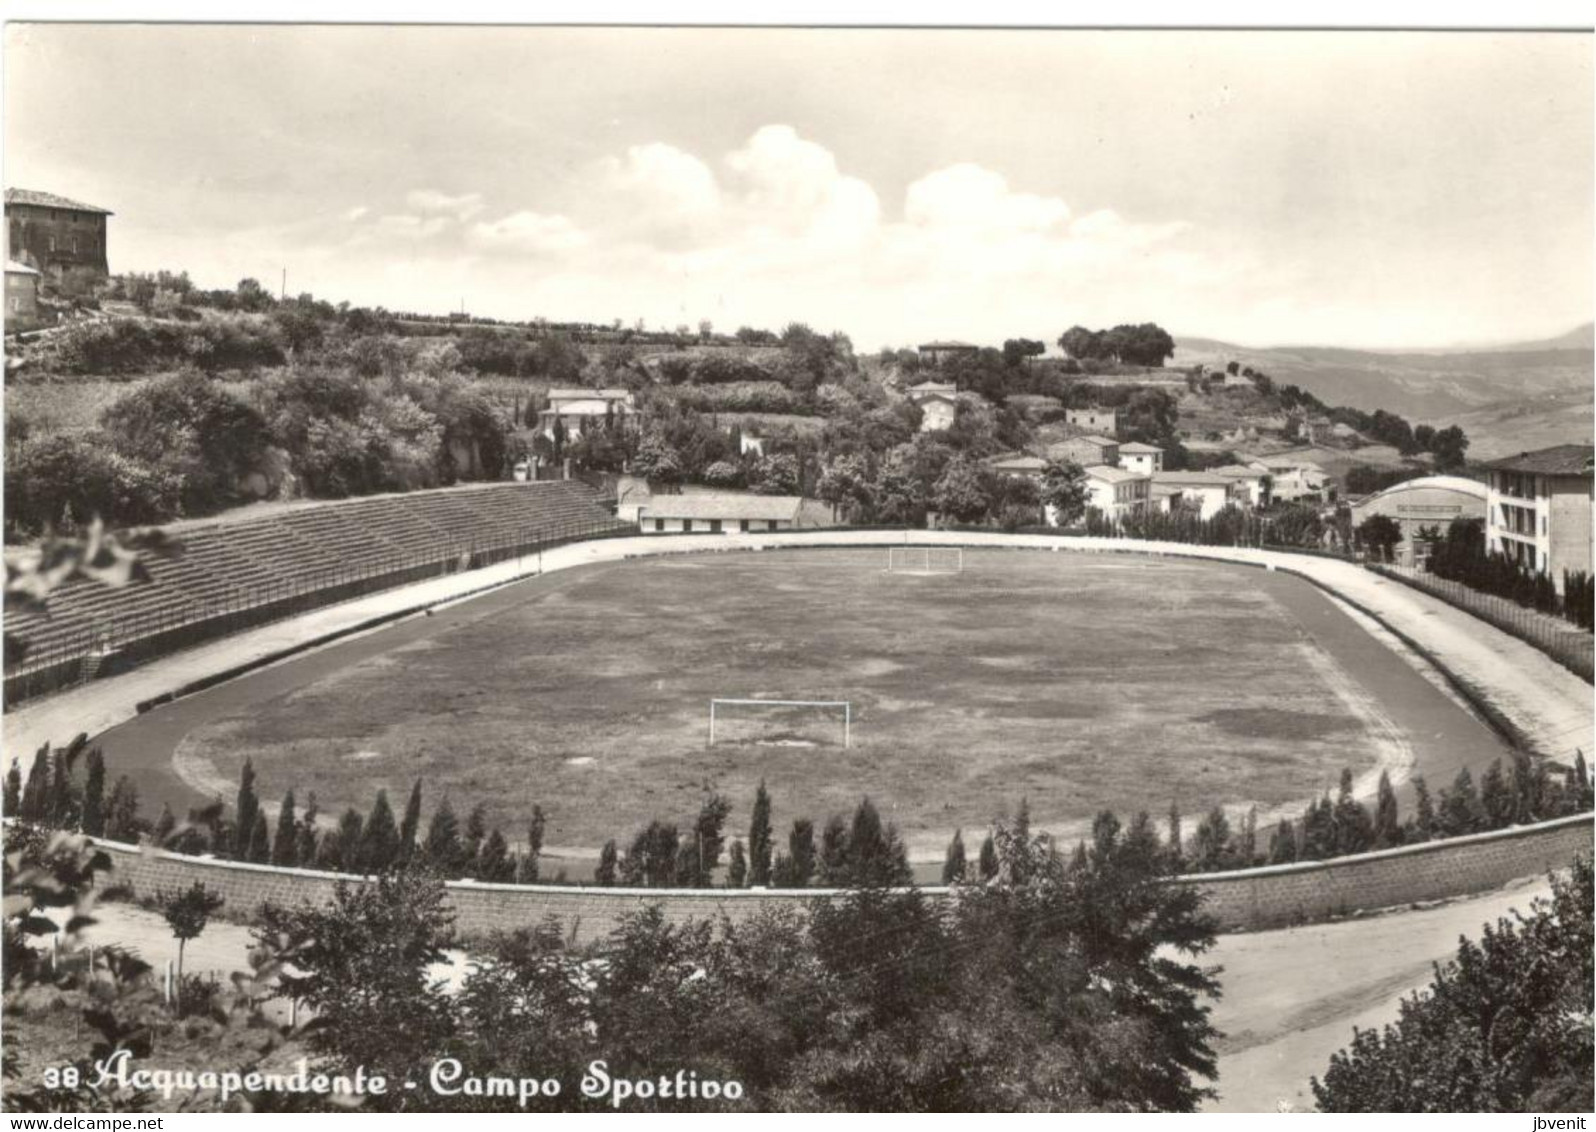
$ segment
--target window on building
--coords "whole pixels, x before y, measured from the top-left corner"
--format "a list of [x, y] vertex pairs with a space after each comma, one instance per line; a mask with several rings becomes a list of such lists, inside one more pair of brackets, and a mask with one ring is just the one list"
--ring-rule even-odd
[[693, 529], [693, 521], [690, 519], [684, 519], [682, 522], [682, 530], [685, 532], [691, 532]]
[[742, 532], [748, 532], [750, 528], [749, 520], [745, 519], [739, 521], [739, 530]]
[[717, 519], [708, 521], [711, 523], [709, 529], [711, 533], [722, 533], [722, 521]]
[[665, 529], [664, 520], [657, 517], [654, 521], [654, 530], [657, 532], [663, 532]]

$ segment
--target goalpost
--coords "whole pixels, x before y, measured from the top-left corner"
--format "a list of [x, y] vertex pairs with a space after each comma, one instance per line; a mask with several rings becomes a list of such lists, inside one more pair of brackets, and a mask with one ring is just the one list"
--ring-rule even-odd
[[915, 575], [954, 574], [962, 573], [963, 567], [962, 548], [933, 546], [925, 547], [889, 547], [888, 564], [884, 572]]
[[715, 698], [710, 701], [708, 746], [714, 746], [718, 739], [725, 739], [728, 726], [740, 723], [752, 723], [755, 729], [753, 737], [741, 741], [804, 746], [819, 745], [815, 740], [802, 738], [802, 729], [807, 720], [820, 711], [835, 720], [840, 710], [843, 748], [851, 748], [851, 701], [790, 700]]

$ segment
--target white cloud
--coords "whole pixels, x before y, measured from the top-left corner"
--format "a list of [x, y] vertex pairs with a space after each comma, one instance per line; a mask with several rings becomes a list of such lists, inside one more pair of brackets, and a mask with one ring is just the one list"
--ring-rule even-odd
[[817, 143], [801, 138], [790, 125], [770, 125], [760, 128], [743, 147], [726, 156], [725, 161], [740, 189], [739, 204], [751, 227], [821, 241], [829, 245], [860, 240], [871, 233], [880, 222], [880, 202], [874, 190], [866, 181], [841, 173], [833, 153]]
[[416, 189], [406, 193], [406, 203], [415, 211], [431, 215], [436, 214], [450, 216], [457, 220], [463, 221], [479, 213], [484, 207], [480, 193], [469, 193], [453, 196], [433, 189]]
[[711, 168], [698, 158], [664, 142], [629, 147], [624, 157], [609, 157], [599, 163], [597, 181], [619, 223], [637, 238], [676, 241], [701, 233], [704, 226], [715, 219], [722, 205], [722, 194]]
[[491, 222], [479, 222], [470, 228], [467, 239], [472, 245], [486, 251], [503, 251], [541, 255], [556, 254], [573, 251], [587, 245], [590, 238], [566, 216], [544, 214], [523, 210]]
[[351, 222], [359, 220], [369, 213], [369, 208], [363, 205], [354, 207], [346, 211], [343, 215], [344, 220]]
[[1004, 176], [975, 164], [961, 163], [930, 174], [910, 184], [906, 192], [904, 215], [906, 222], [919, 228], [975, 231], [1041, 233], [1057, 230], [1070, 215], [1069, 206], [1061, 199], [1011, 191]]

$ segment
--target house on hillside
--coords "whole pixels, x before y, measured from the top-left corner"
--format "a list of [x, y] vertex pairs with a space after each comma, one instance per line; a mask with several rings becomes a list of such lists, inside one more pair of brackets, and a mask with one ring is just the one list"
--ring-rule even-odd
[[108, 276], [107, 239], [107, 220], [113, 213], [106, 209], [49, 193], [32, 190], [7, 188], [4, 195], [7, 240], [6, 259], [34, 268], [55, 281], [74, 268], [85, 268], [102, 277]]
[[970, 343], [954, 340], [944, 340], [925, 343], [918, 345], [918, 351], [922, 364], [929, 366], [941, 366], [952, 360], [973, 358], [979, 351], [979, 347]]
[[1116, 522], [1147, 510], [1150, 496], [1151, 477], [1110, 465], [1093, 465], [1084, 468], [1086, 485], [1088, 492], [1088, 506], [1094, 508], [1111, 521]]
[[1178, 502], [1170, 505], [1196, 511], [1200, 519], [1209, 519], [1229, 505], [1238, 501], [1239, 492], [1232, 479], [1210, 472], [1171, 472], [1165, 471], [1152, 476], [1152, 483], [1155, 488], [1166, 489], [1168, 499], [1178, 492]]
[[[1265, 480], [1270, 474], [1255, 466], [1235, 464], [1208, 469], [1211, 474], [1229, 479], [1235, 487], [1234, 501], [1243, 506], [1262, 507], [1272, 495], [1266, 488]], [[1272, 476], [1269, 483], [1272, 488]]]
[[1565, 572], [1592, 572], [1593, 461], [1596, 451], [1591, 445], [1566, 444], [1488, 462], [1486, 549], [1504, 554], [1527, 569], [1547, 573], [1561, 594]]
[[20, 331], [34, 328], [40, 321], [38, 294], [40, 272], [32, 267], [9, 259], [5, 266], [5, 295], [4, 326], [7, 331]]
[[1270, 498], [1287, 502], [1300, 500], [1315, 501], [1326, 499], [1330, 493], [1330, 478], [1316, 462], [1291, 452], [1255, 458], [1248, 462], [1250, 466], [1271, 476]]
[[1460, 476], [1423, 476], [1394, 485], [1350, 504], [1351, 519], [1354, 527], [1375, 515], [1384, 515], [1397, 521], [1402, 537], [1394, 549], [1395, 562], [1399, 565], [1423, 569], [1432, 547], [1418, 535], [1427, 528], [1442, 536], [1454, 519], [1484, 519], [1487, 511], [1488, 489], [1485, 484]]
[[780, 496], [725, 492], [693, 492], [671, 495], [654, 495], [638, 507], [637, 518], [640, 533], [726, 533], [788, 530], [798, 526], [803, 500], [800, 496]]
[[1117, 438], [1119, 413], [1116, 409], [1088, 407], [1090, 408], [1070, 408], [1065, 410], [1065, 419], [1068, 424], [1082, 428], [1091, 433]]
[[1164, 451], [1156, 446], [1139, 442], [1131, 442], [1119, 445], [1118, 451], [1119, 457], [1118, 464], [1128, 470], [1149, 476], [1163, 470]]
[[1058, 460], [1069, 460], [1084, 467], [1094, 465], [1118, 466], [1119, 462], [1120, 447], [1117, 441], [1101, 436], [1088, 435], [1071, 438], [1048, 445], [1048, 457]]
[[1032, 479], [1039, 482], [1047, 465], [1047, 461], [1032, 455], [1023, 453], [993, 458], [986, 463], [988, 467], [999, 474], [1012, 477]]
[[587, 429], [607, 419], [618, 420], [631, 414], [634, 408], [634, 400], [631, 391], [621, 388], [552, 388], [548, 394], [548, 407], [539, 413], [538, 431], [550, 440], [554, 440], [556, 423], [562, 426], [567, 441], [574, 441]]
[[944, 430], [952, 426], [957, 413], [957, 387], [952, 383], [943, 383], [927, 381], [911, 386], [906, 392], [909, 400], [921, 409], [922, 417], [920, 428], [922, 432]]

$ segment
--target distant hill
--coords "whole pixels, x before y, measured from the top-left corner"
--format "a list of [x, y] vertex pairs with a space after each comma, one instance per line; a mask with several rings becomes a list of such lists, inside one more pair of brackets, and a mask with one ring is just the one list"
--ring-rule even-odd
[[1469, 456], [1474, 459], [1490, 459], [1565, 443], [1593, 443], [1593, 390], [1587, 383], [1585, 388], [1530, 398], [1508, 400], [1422, 422], [1440, 426], [1455, 424], [1463, 428], [1470, 440]]
[[1278, 383], [1296, 384], [1332, 405], [1343, 404], [1369, 411], [1382, 408], [1411, 418], [1450, 423], [1458, 415], [1492, 406], [1534, 402], [1538, 399], [1590, 391], [1593, 378], [1593, 325], [1586, 324], [1556, 338], [1486, 349], [1404, 352], [1301, 346], [1256, 348], [1195, 336], [1177, 337], [1173, 366], [1222, 366], [1232, 360], [1265, 372]]

